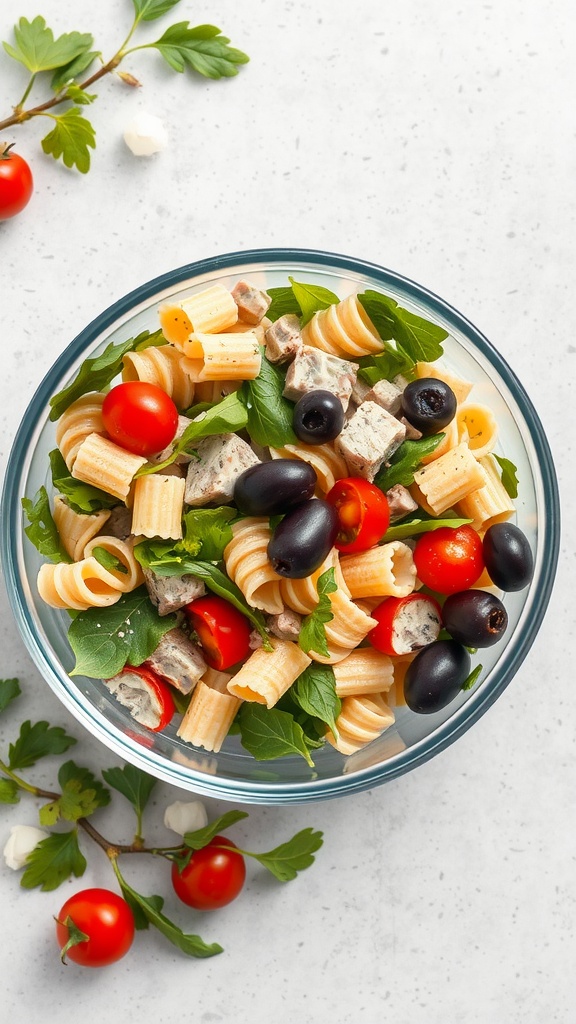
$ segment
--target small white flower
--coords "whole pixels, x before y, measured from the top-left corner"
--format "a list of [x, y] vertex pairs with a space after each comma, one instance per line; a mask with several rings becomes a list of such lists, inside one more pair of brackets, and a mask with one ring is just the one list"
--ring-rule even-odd
[[168, 143], [168, 136], [162, 121], [154, 115], [143, 112], [139, 112], [126, 128], [123, 136], [126, 144], [135, 156], [150, 156], [165, 149]]
[[14, 870], [19, 870], [25, 866], [29, 854], [33, 851], [40, 841], [48, 837], [50, 833], [33, 826], [17, 825], [10, 828], [10, 835], [3, 850], [4, 859], [8, 867]]
[[208, 817], [205, 806], [201, 801], [197, 800], [196, 801], [188, 802], [177, 801], [171, 804], [166, 808], [164, 816], [164, 823], [165, 827], [183, 836], [186, 832], [192, 832], [205, 827], [208, 822]]

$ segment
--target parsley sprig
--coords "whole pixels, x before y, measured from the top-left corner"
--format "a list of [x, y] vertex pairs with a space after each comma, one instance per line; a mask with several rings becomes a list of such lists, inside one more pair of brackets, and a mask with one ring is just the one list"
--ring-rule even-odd
[[[180, 0], [132, 0], [134, 15], [126, 37], [111, 58], [106, 60], [95, 46], [92, 34], [73, 31], [56, 37], [41, 14], [30, 20], [22, 16], [14, 29], [14, 42], [3, 42], [5, 54], [25, 68], [29, 76], [22, 98], [14, 105], [12, 113], [0, 121], [0, 131], [19, 125], [38, 117], [49, 118], [51, 129], [41, 142], [44, 152], [85, 174], [90, 168], [91, 152], [96, 146], [95, 129], [81, 111], [97, 99], [97, 94], [91, 91], [98, 81], [110, 74], [115, 74], [128, 86], [139, 86], [139, 82], [131, 73], [117, 70], [128, 56], [143, 50], [155, 50], [172, 70], [182, 73], [187, 70], [211, 79], [236, 76], [240, 66], [250, 60], [245, 53], [229, 45], [230, 41], [217, 27], [207, 24], [191, 27], [187, 20], [172, 25], [157, 39], [151, 42], [139, 41], [138, 33], [141, 23], [155, 21], [176, 7]], [[28, 107], [27, 101], [39, 83], [45, 87], [44, 99]], [[98, 63], [97, 71], [90, 71]]]
[[[195, 851], [204, 847], [223, 831], [248, 816], [246, 812], [234, 809], [226, 812], [203, 828], [186, 834], [177, 846], [151, 846], [146, 844], [143, 833], [143, 816], [157, 781], [131, 764], [102, 770], [103, 783], [88, 769], [69, 759], [61, 765], [58, 772], [59, 792], [50, 792], [21, 777], [20, 772], [32, 767], [44, 757], [64, 754], [77, 742], [60, 727], [41, 721], [34, 724], [27, 720], [21, 726], [17, 738], [10, 744], [6, 758], [0, 761], [0, 804], [17, 804], [24, 792], [44, 801], [39, 812], [40, 824], [45, 828], [59, 827], [39, 843], [28, 857], [20, 885], [26, 889], [39, 888], [44, 891], [52, 891], [72, 877], [81, 877], [86, 870], [87, 860], [81, 848], [80, 837], [89, 837], [108, 857], [123, 896], [132, 909], [137, 929], [155, 928], [171, 943], [187, 955], [198, 958], [209, 957], [224, 951], [218, 943], [207, 943], [198, 935], [185, 932], [164, 913], [164, 901], [160, 895], [142, 895], [127, 880], [119, 865], [120, 858], [135, 854], [145, 854], [184, 867]], [[323, 841], [322, 833], [307, 827], [270, 851], [253, 852], [238, 848], [240, 853], [255, 860], [282, 882], [293, 880], [299, 872], [311, 866]], [[112, 842], [92, 822], [92, 816], [111, 802], [111, 789], [122, 795], [131, 806], [136, 816], [135, 834], [130, 842]], [[0, 679], [0, 715], [13, 705], [22, 692], [17, 678]]]

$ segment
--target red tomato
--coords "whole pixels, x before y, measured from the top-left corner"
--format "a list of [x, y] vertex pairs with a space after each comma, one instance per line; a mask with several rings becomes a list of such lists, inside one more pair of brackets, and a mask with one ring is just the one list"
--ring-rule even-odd
[[185, 607], [192, 627], [198, 635], [208, 665], [217, 670], [222, 671], [236, 664], [246, 658], [250, 651], [250, 626], [245, 616], [226, 600], [214, 595], [197, 598]]
[[139, 666], [125, 666], [121, 674], [126, 676], [133, 675], [138, 676], [142, 687], [148, 694], [148, 702], [144, 705], [141, 698], [137, 698], [134, 705], [136, 714], [130, 709], [131, 713], [136, 720], [154, 732], [162, 731], [170, 722], [175, 712], [174, 699], [170, 685], [145, 663]]
[[387, 530], [390, 519], [390, 511], [386, 497], [380, 489], [365, 479], [352, 477], [338, 480], [325, 498], [337, 511], [340, 523], [340, 529], [335, 546], [343, 553], [351, 553], [365, 551], [379, 542]]
[[[103, 888], [91, 888], [79, 892], [70, 897], [62, 907], [56, 921], [56, 932], [58, 942], [62, 951], [62, 959], [67, 958], [82, 966], [91, 967], [101, 967], [117, 961], [127, 953], [133, 941], [135, 928], [133, 914], [127, 902], [114, 892]], [[71, 923], [88, 937], [65, 949], [70, 939], [70, 931]]]
[[141, 381], [129, 381], [113, 387], [104, 400], [102, 410], [104, 427], [111, 440], [126, 450], [145, 457], [158, 453], [168, 446], [175, 436], [178, 424], [178, 411], [170, 396], [156, 385]]
[[[239, 894], [244, 884], [246, 873], [244, 858], [239, 852], [232, 841], [222, 836], [216, 836], [208, 845], [193, 853], [188, 864], [180, 871], [177, 863], [173, 863], [171, 876], [173, 887], [178, 897], [186, 904], [198, 910], [211, 910], [220, 908], [232, 902]], [[220, 849], [223, 845], [228, 849]]]
[[484, 564], [481, 539], [476, 531], [468, 524], [457, 528], [443, 527], [421, 536], [417, 541], [414, 552], [414, 560], [419, 578], [424, 585], [437, 592], [446, 595], [467, 589], [473, 585], [483, 572]]
[[377, 650], [390, 656], [396, 656], [408, 654], [436, 640], [440, 631], [442, 619], [440, 605], [432, 596], [415, 592], [403, 598], [388, 597], [369, 614], [379, 623], [368, 634], [367, 639]]
[[28, 163], [9, 146], [3, 149], [0, 145], [0, 220], [6, 220], [20, 213], [28, 203], [32, 195], [33, 189], [33, 177]]

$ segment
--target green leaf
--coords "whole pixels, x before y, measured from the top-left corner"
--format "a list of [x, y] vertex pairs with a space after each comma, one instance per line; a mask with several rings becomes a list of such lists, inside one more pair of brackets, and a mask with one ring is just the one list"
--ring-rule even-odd
[[271, 299], [271, 303], [267, 312], [267, 317], [274, 322], [282, 316], [289, 314], [294, 314], [301, 318], [302, 311], [294, 293], [293, 287], [287, 286], [281, 286], [283, 287], [268, 288], [267, 293]]
[[205, 413], [201, 419], [191, 421], [173, 447], [169, 457], [159, 463], [151, 464], [142, 467], [137, 471], [136, 476], [147, 475], [154, 472], [160, 472], [174, 461], [179, 454], [186, 452], [190, 453], [197, 442], [204, 438], [218, 434], [235, 433], [245, 428], [249, 419], [244, 405], [236, 392], [228, 395]]
[[372, 290], [368, 290], [357, 297], [383, 340], [395, 339], [397, 345], [410, 359], [413, 364], [419, 361], [435, 361], [443, 355], [442, 341], [448, 337], [448, 332], [438, 325], [399, 306], [394, 299]]
[[250, 853], [249, 855], [257, 860], [282, 882], [293, 880], [298, 872], [311, 866], [315, 859], [313, 855], [323, 844], [323, 833], [309, 827], [300, 831], [289, 840], [267, 853], [261, 854]]
[[136, 12], [137, 20], [150, 21], [157, 19], [169, 11], [181, 1], [179, 0], [133, 0], [133, 4]]
[[0, 713], [5, 710], [9, 703], [18, 697], [21, 692], [18, 678], [11, 678], [9, 679], [0, 679]]
[[469, 524], [472, 520], [458, 517], [456, 513], [447, 512], [440, 518], [428, 517], [424, 512], [420, 511], [412, 517], [390, 527], [380, 543], [385, 544], [394, 541], [399, 541], [444, 527], [456, 528]]
[[67, 735], [63, 728], [50, 726], [46, 721], [40, 721], [32, 725], [28, 719], [21, 725], [18, 739], [9, 748], [9, 768], [16, 771], [33, 766], [37, 761], [46, 756], [62, 754], [78, 741]]
[[29, 540], [44, 557], [55, 563], [64, 562], [71, 563], [72, 559], [65, 550], [63, 546], [51, 513], [50, 502], [46, 488], [42, 485], [32, 500], [23, 496], [21, 500], [23, 509], [30, 525], [24, 526], [24, 531]]
[[291, 688], [291, 696], [306, 713], [320, 720], [328, 725], [333, 734], [337, 737], [338, 733], [336, 722], [341, 709], [341, 701], [336, 692], [334, 671], [331, 666], [312, 662], [301, 674]]
[[79, 105], [89, 105], [97, 99], [97, 94], [87, 92], [74, 82], [70, 82], [66, 87], [65, 92], [66, 99]]
[[48, 28], [43, 17], [37, 15], [31, 23], [24, 17], [20, 18], [18, 25], [14, 27], [15, 46], [4, 43], [4, 48], [9, 55], [21, 63], [33, 74], [62, 67], [68, 64], [89, 49], [93, 42], [93, 37], [89, 34], [82, 34], [78, 32], [66, 33], [55, 39], [52, 30]]
[[86, 868], [86, 860], [79, 849], [77, 833], [75, 828], [67, 832], [54, 833], [39, 843], [27, 858], [27, 865], [20, 883], [23, 888], [31, 889], [39, 886], [42, 891], [52, 891], [73, 875], [81, 878]]
[[414, 481], [414, 474], [419, 467], [424, 457], [432, 453], [438, 446], [445, 436], [442, 432], [434, 435], [416, 440], [404, 440], [391, 457], [388, 464], [377, 473], [374, 482], [382, 491], [386, 491], [396, 484], [401, 484], [407, 487]]
[[462, 691], [467, 691], [473, 688], [479, 677], [482, 671], [483, 666], [479, 663], [470, 673], [464, 682], [461, 687]]
[[[55, 70], [50, 83], [52, 90], [56, 93], [60, 92], [65, 86], [74, 82], [74, 80], [83, 75], [94, 61], [102, 55], [97, 51], [92, 51], [88, 49], [73, 60]], [[77, 102], [86, 102], [80, 100]]]
[[292, 277], [289, 277], [294, 295], [302, 314], [302, 326], [309, 322], [313, 315], [317, 312], [339, 302], [339, 297], [331, 291], [321, 286], [296, 282]]
[[262, 362], [259, 376], [253, 380], [245, 381], [240, 392], [248, 414], [247, 430], [252, 440], [263, 446], [282, 447], [287, 444], [298, 443], [292, 427], [294, 404], [282, 396], [285, 383], [285, 373], [277, 366], [268, 361], [262, 348]]
[[338, 589], [335, 579], [335, 569], [332, 567], [320, 575], [317, 582], [318, 603], [312, 612], [305, 617], [302, 622], [299, 637], [299, 645], [303, 651], [307, 653], [311, 651], [329, 657], [325, 628], [325, 624], [334, 618], [329, 595]]
[[72, 476], [59, 449], [54, 449], [49, 454], [52, 478], [54, 488], [62, 497], [66, 498], [68, 504], [76, 513], [90, 515], [103, 509], [113, 508], [119, 504], [119, 499], [96, 487], [78, 480]]
[[58, 779], [61, 789], [59, 798], [43, 806], [40, 811], [40, 824], [47, 826], [51, 826], [61, 819], [68, 821], [75, 822], [80, 818], [87, 817], [93, 813], [100, 807], [108, 805], [110, 801], [109, 791], [94, 776], [90, 770], [78, 766], [71, 760], [61, 766], [58, 775]]
[[152, 792], [158, 780], [145, 772], [130, 764], [125, 764], [123, 768], [117, 767], [103, 770], [102, 774], [105, 781], [127, 799], [139, 816], [143, 813]]
[[501, 470], [501, 480], [504, 487], [510, 497], [514, 499], [518, 497], [518, 486], [517, 467], [508, 459], [492, 453]]
[[79, 107], [73, 107], [57, 115], [49, 114], [54, 123], [52, 131], [42, 141], [42, 148], [47, 155], [51, 155], [56, 159], [62, 159], [67, 168], [76, 167], [80, 173], [87, 173], [90, 168], [90, 148], [94, 149], [96, 145], [95, 132], [90, 122], [82, 116]]
[[69, 627], [68, 638], [76, 660], [71, 676], [81, 674], [94, 678], [108, 679], [118, 674], [127, 663], [136, 666], [145, 661], [156, 648], [162, 636], [176, 625], [177, 621], [173, 614], [160, 618], [150, 602], [146, 586], [141, 586], [130, 593], [123, 594], [116, 604], [103, 609], [91, 608], [78, 614]]
[[170, 27], [159, 40], [149, 45], [157, 49], [170, 66], [177, 72], [183, 72], [187, 66], [201, 75], [214, 79], [236, 76], [239, 65], [249, 62], [249, 57], [241, 51], [229, 46], [229, 39], [222, 35], [217, 27], [206, 25], [191, 28], [188, 22], [181, 22]]
[[376, 355], [362, 357], [359, 361], [359, 367], [358, 376], [371, 386], [381, 380], [391, 380], [399, 374], [408, 374], [413, 366], [413, 360], [401, 350], [394, 348], [384, 341], [384, 351]]
[[248, 813], [240, 810], [232, 810], [225, 813], [201, 829], [196, 830], [192, 832], [185, 833], [183, 838], [186, 846], [193, 851], [201, 849], [210, 843], [214, 837], [237, 822], [248, 817]]
[[161, 897], [155, 895], [146, 897], [135, 891], [120, 874], [116, 863], [116, 872], [124, 897], [132, 908], [136, 908], [139, 912], [139, 924], [145, 918], [147, 922], [157, 929], [174, 945], [187, 955], [200, 958], [210, 957], [223, 951], [218, 943], [206, 944], [199, 936], [185, 933], [162, 913], [163, 901]]
[[310, 767], [314, 766], [303, 730], [289, 713], [274, 708], [268, 709], [262, 705], [250, 702], [243, 702], [236, 717], [240, 730], [242, 744], [256, 760], [267, 760], [295, 754], [302, 756]]
[[0, 803], [10, 804], [14, 804], [18, 803], [20, 799], [19, 788], [18, 784], [14, 780], [0, 778]]
[[[230, 522], [238, 516], [236, 510], [228, 506], [223, 506], [215, 509], [192, 509], [183, 516], [184, 535], [182, 545], [186, 550], [192, 552], [194, 548], [199, 558], [205, 561], [218, 561], [222, 559], [224, 550], [233, 536]], [[180, 547], [177, 542], [176, 548]]]
[[51, 412], [49, 417], [51, 421], [56, 421], [74, 401], [87, 393], [104, 391], [114, 378], [121, 372], [123, 356], [135, 348], [142, 336], [142, 335], [119, 344], [110, 343], [100, 355], [86, 359], [81, 365], [76, 376], [72, 382], [50, 399]]
[[119, 572], [122, 574], [128, 574], [128, 569], [118, 557], [114, 555], [105, 548], [97, 544], [92, 550], [91, 554], [102, 567], [111, 572]]

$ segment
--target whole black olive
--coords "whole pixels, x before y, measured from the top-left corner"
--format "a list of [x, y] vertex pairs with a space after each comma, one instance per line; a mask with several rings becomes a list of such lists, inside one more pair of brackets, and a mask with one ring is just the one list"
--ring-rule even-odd
[[437, 432], [451, 422], [455, 415], [457, 404], [454, 392], [444, 381], [434, 378], [420, 378], [409, 383], [403, 391], [401, 409], [403, 416], [424, 436], [429, 436]]
[[296, 403], [293, 414], [293, 429], [297, 436], [302, 442], [313, 445], [319, 445], [332, 440], [340, 434], [344, 423], [344, 410], [341, 402], [336, 395], [329, 391], [318, 389], [304, 394]]
[[339, 520], [336, 510], [323, 499], [312, 499], [300, 505], [285, 516], [276, 527], [267, 548], [267, 553], [275, 572], [282, 576], [290, 578], [304, 578], [316, 570], [322, 563], [333, 546], [339, 529]]
[[504, 522], [493, 525], [486, 531], [483, 542], [483, 555], [486, 568], [491, 579], [498, 588], [506, 592], [512, 592], [524, 589], [531, 581], [533, 574], [533, 555], [528, 541], [522, 530], [513, 524]]
[[442, 610], [443, 624], [454, 640], [470, 647], [483, 648], [491, 646], [501, 638], [507, 628], [508, 616], [502, 601], [496, 596], [483, 590], [470, 589], [450, 595], [444, 603]]
[[240, 511], [247, 515], [260, 516], [270, 516], [286, 512], [310, 498], [314, 493], [317, 483], [316, 473], [312, 466], [300, 460], [284, 459], [277, 459], [250, 467], [237, 478], [233, 494], [234, 501]]
[[470, 672], [471, 658], [465, 647], [453, 640], [439, 640], [430, 644], [418, 653], [407, 669], [404, 682], [404, 694], [407, 705], [414, 712], [422, 714], [430, 714], [441, 710], [457, 696]]

